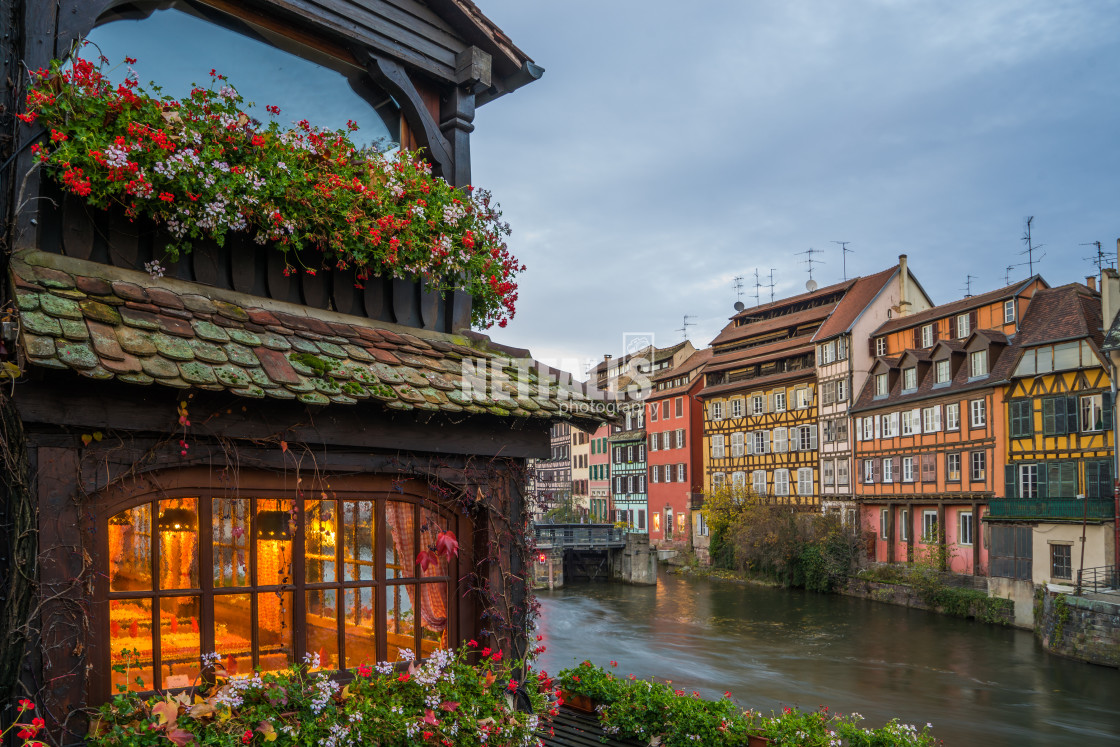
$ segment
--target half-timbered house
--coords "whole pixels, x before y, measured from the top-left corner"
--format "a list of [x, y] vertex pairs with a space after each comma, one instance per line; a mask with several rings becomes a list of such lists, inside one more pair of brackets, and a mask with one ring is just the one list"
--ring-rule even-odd
[[[204, 240], [178, 262], [166, 261], [167, 228], [89, 205], [33, 168], [43, 131], [9, 116], [23, 109], [21, 70], [43, 69], [87, 37], [105, 53], [141, 57], [138, 74], [165, 84], [164, 93], [181, 97], [212, 68], [261, 84], [285, 114], [344, 128], [350, 118], [384, 142], [422, 149], [435, 174], [460, 187], [470, 185], [469, 142], [476, 108], [539, 77], [542, 71], [468, 0], [256, 0], [239, 4], [222, 0], [2, 0], [7, 70], [0, 78], [0, 197], [5, 285], [3, 430], [5, 547], [0, 702], [30, 693], [63, 742], [73, 742], [85, 729], [83, 707], [106, 701], [117, 686], [170, 691], [196, 683], [207, 654], [217, 651], [230, 671], [273, 670], [316, 651], [327, 668], [338, 669], [474, 639], [524, 653], [528, 611], [520, 578], [525, 561], [523, 460], [549, 457], [549, 425], [561, 417], [558, 387], [494, 387], [511, 360], [525, 355], [470, 330], [471, 296], [459, 290], [441, 293], [401, 277], [359, 279], [350, 271], [315, 265], [292, 275], [282, 252], [232, 231], [223, 245]], [[415, 558], [443, 530], [457, 534], [460, 553], [421, 570]], [[132, 651], [129, 681], [113, 670]]]
[[877, 328], [889, 319], [903, 317], [928, 309], [932, 303], [921, 286], [909, 271], [906, 255], [900, 255], [899, 265], [869, 276], [859, 278], [834, 311], [815, 333], [817, 374], [820, 392], [819, 419], [820, 490], [823, 510], [839, 512], [847, 526], [858, 527], [858, 512], [853, 500], [852, 425], [849, 410], [855, 395], [862, 391], [874, 359], [865, 342]]
[[1114, 505], [1113, 488], [1114, 470], [1113, 393], [1101, 346], [1103, 339], [1100, 296], [1096, 291], [1078, 283], [1036, 291], [1020, 327], [1017, 359], [1006, 394], [1007, 453], [1002, 497], [991, 502], [986, 518], [991, 530], [991, 575], [1044, 583], [1073, 584], [1080, 570], [1115, 565], [1113, 535]]
[[804, 506], [819, 505], [818, 406], [814, 335], [857, 281], [850, 280], [776, 302], [738, 311], [712, 343], [713, 354], [704, 371], [705, 385], [699, 394], [705, 405], [704, 438], [704, 480], [706, 492], [725, 486], [748, 489], [758, 496], [767, 496], [777, 502]]
[[879, 355], [852, 411], [855, 444], [854, 487], [864, 531], [875, 536], [873, 559], [883, 562], [906, 562], [923, 555], [954, 572], [987, 576], [988, 547], [978, 529], [991, 500], [1002, 495], [1005, 444], [1004, 393], [1018, 353], [1015, 332], [1032, 295], [1046, 284], [1038, 278], [884, 323], [869, 339], [872, 347]]

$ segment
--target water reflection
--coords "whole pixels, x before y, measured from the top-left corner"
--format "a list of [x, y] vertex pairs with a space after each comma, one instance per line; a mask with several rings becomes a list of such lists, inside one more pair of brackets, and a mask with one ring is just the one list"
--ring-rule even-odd
[[1044, 652], [1029, 632], [989, 626], [851, 598], [786, 591], [663, 575], [657, 589], [612, 585], [582, 585], [540, 594], [542, 604], [541, 630], [549, 646], [541, 665], [551, 673], [586, 657], [601, 665], [617, 659], [621, 672], [672, 679], [713, 698], [730, 689], [742, 705], [767, 710], [793, 704], [810, 710], [822, 704], [844, 713], [858, 711], [876, 726], [895, 716], [911, 723], [933, 722], [936, 735], [950, 745], [1114, 745], [1120, 742], [1120, 716], [1114, 704], [1120, 689], [1120, 671], [1057, 658]]

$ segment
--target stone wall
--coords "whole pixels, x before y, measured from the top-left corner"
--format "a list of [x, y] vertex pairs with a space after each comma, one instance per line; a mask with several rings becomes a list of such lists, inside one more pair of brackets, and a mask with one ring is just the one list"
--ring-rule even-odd
[[[879, 582], [856, 578], [849, 578], [846, 583], [837, 588], [838, 593], [901, 606], [932, 611], [945, 614], [955, 614], [941, 606], [932, 606], [924, 600], [917, 589], [909, 585]], [[1015, 609], [1013, 603], [1008, 603], [999, 609], [995, 620], [990, 621], [1006, 625], [1015, 625]], [[957, 616], [977, 618], [983, 620], [987, 613], [982, 608], [987, 599], [970, 605], [966, 613]], [[972, 588], [974, 582], [968, 582], [962, 588]]]
[[533, 576], [532, 585], [534, 589], [549, 589], [562, 588], [564, 584], [564, 556], [563, 549], [539, 550], [533, 557]]
[[657, 585], [657, 552], [651, 548], [647, 534], [627, 533], [625, 548], [611, 551], [611, 579], [639, 585]]
[[1120, 667], [1120, 595], [1113, 601], [1072, 596], [1040, 587], [1037, 593], [1035, 606], [1036, 634], [1046, 649], [1058, 655], [1107, 666]]

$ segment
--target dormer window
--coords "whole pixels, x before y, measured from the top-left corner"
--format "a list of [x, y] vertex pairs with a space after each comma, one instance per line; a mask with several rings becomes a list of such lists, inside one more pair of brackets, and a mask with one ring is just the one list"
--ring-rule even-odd
[[976, 378], [988, 375], [988, 350], [980, 350], [971, 353], [970, 358], [971, 378]]
[[903, 390], [908, 391], [912, 391], [917, 389], [917, 372], [916, 367], [909, 367], [903, 370]]
[[921, 327], [920, 332], [920, 340], [922, 348], [930, 348], [934, 343], [933, 324], [926, 324]]
[[882, 356], [886, 355], [887, 351], [886, 338], [884, 337], [880, 337], [875, 339], [875, 352], [876, 356]]
[[968, 313], [956, 316], [957, 338], [962, 339], [967, 337], [970, 333], [970, 320]]
[[875, 397], [886, 397], [889, 391], [888, 380], [888, 375], [884, 373], [875, 376]]
[[940, 384], [945, 384], [949, 383], [951, 376], [950, 361], [946, 359], [936, 361], [935, 366], [935, 383]]
[[1008, 300], [1004, 302], [1004, 323], [1009, 324], [1015, 322], [1015, 305], [1014, 300]]

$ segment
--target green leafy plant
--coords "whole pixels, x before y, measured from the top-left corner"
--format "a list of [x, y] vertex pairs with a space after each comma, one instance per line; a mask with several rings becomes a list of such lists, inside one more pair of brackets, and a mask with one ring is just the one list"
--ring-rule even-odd
[[[21, 120], [46, 127], [47, 141], [32, 146], [39, 164], [69, 192], [100, 208], [120, 206], [129, 217], [145, 217], [165, 226], [171, 237], [167, 255], [174, 260], [200, 239], [210, 238], [222, 245], [230, 232], [242, 232], [285, 253], [287, 272], [354, 269], [359, 285], [372, 275], [427, 280], [440, 290], [464, 288], [474, 297], [474, 322], [504, 326], [514, 313], [517, 294], [516, 275], [524, 269], [504, 244], [510, 230], [487, 191], [457, 188], [432, 175], [430, 165], [414, 153], [387, 154], [354, 145], [348, 130], [321, 130], [305, 120], [286, 130], [275, 121], [281, 110], [267, 105], [272, 121], [263, 125], [245, 112], [246, 103], [224, 76], [211, 69], [209, 87], [195, 87], [187, 97], [176, 99], [142, 87], [131, 69], [123, 82], [114, 86], [98, 64], [75, 56], [68, 64], [57, 61], [33, 74]], [[147, 266], [153, 276], [162, 276], [163, 268], [158, 259]]]
[[750, 735], [766, 737], [774, 744], [832, 747], [844, 744], [853, 747], [932, 747], [938, 743], [931, 734], [929, 723], [922, 729], [893, 720], [879, 728], [871, 729], [860, 725], [863, 719], [859, 714], [839, 715], [822, 706], [815, 712], [786, 707], [780, 712], [765, 713], [740, 709], [728, 692], [719, 700], [702, 699], [699, 692], [681, 688], [673, 683], [637, 679], [632, 675], [622, 678], [585, 660], [578, 666], [560, 671], [558, 678], [563, 691], [587, 695], [598, 701], [597, 712], [605, 734], [640, 740], [644, 743], [666, 747], [692, 747], [696, 745], [728, 747], [745, 745]]
[[[94, 745], [205, 745], [292, 744], [337, 747], [341, 745], [373, 744], [388, 747], [428, 744], [450, 747], [485, 744], [506, 747], [535, 744], [542, 717], [550, 711], [548, 675], [530, 673], [527, 662], [504, 659], [501, 652], [479, 647], [473, 642], [456, 650], [437, 650], [424, 662], [414, 662], [411, 652], [402, 652], [402, 662], [362, 665], [348, 673], [352, 677], [347, 683], [318, 668], [318, 656], [309, 654], [303, 663], [278, 672], [231, 678], [221, 667], [222, 658], [215, 653], [203, 658], [214, 674], [213, 683], [193, 692], [142, 697], [134, 693], [121, 693], [97, 712], [87, 743]], [[518, 679], [517, 671], [529, 672], [524, 680]]]

